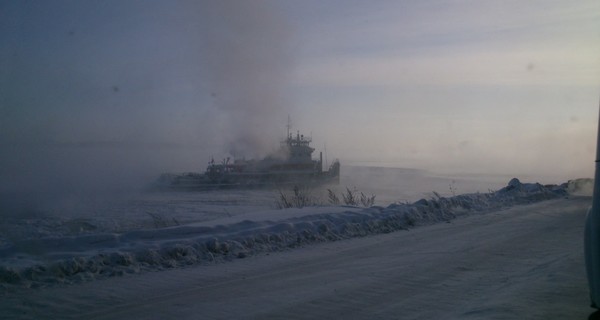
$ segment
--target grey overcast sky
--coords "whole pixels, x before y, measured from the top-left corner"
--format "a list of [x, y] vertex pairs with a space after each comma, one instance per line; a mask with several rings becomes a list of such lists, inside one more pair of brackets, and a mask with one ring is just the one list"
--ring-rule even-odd
[[596, 0], [560, 1], [481, 0], [381, 1], [334, 0], [328, 1], [99, 1], [7, 1], [0, 1], [0, 173], [15, 182], [9, 188], [35, 183], [51, 185], [57, 181], [77, 187], [77, 181], [158, 175], [165, 171], [201, 171], [212, 155], [217, 159], [229, 155], [251, 157], [264, 156], [284, 135], [288, 114], [295, 128], [313, 136], [314, 146], [346, 164], [422, 168], [437, 172], [480, 173], [539, 176], [542, 181], [592, 176], [600, 90], [600, 3]]

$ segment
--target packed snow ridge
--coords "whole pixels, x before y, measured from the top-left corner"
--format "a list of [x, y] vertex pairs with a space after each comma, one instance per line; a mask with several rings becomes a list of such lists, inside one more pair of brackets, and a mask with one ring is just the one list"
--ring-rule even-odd
[[417, 226], [449, 221], [460, 216], [496, 211], [513, 205], [530, 203], [567, 196], [569, 184], [543, 186], [538, 183], [522, 183], [517, 179], [512, 179], [507, 186], [495, 192], [466, 194], [446, 198], [436, 194], [430, 199], [422, 199], [412, 203], [390, 205], [386, 207], [377, 206], [362, 208], [345, 206], [329, 207], [308, 207], [297, 209], [274, 210], [250, 220], [245, 214], [242, 221], [234, 218], [223, 221], [190, 224], [159, 229], [130, 231], [121, 233], [101, 233], [62, 237], [51, 237], [39, 239], [25, 239], [0, 246], [0, 285], [5, 288], [13, 286], [39, 287], [60, 283], [70, 283], [149, 270], [157, 270], [243, 258], [259, 253], [279, 251], [314, 243], [339, 240], [410, 229]]

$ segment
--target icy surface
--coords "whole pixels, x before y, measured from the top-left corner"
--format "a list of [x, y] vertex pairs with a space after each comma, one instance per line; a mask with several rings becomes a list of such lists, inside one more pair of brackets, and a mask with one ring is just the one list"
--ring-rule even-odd
[[495, 192], [467, 194], [445, 197], [435, 194], [430, 198], [408, 203], [395, 203], [385, 206], [366, 208], [343, 206], [329, 206], [297, 208], [284, 210], [266, 209], [240, 215], [229, 215], [205, 221], [190, 221], [184, 224], [173, 222], [166, 219], [155, 221], [155, 228], [125, 228], [119, 232], [106, 232], [109, 228], [84, 221], [80, 223], [73, 219], [72, 225], [57, 224], [53, 227], [79, 230], [70, 234], [68, 229], [58, 236], [55, 230], [47, 236], [38, 230], [53, 229], [52, 221], [48, 221], [49, 226], [31, 226], [39, 233], [34, 237], [0, 239], [0, 285], [5, 286], [44, 286], [56, 283], [69, 283], [148, 270], [158, 270], [202, 263], [244, 258], [257, 253], [283, 250], [318, 242], [325, 242], [397, 231], [423, 225], [452, 220], [459, 216], [486, 213], [518, 204], [523, 204], [567, 196], [568, 184], [544, 186], [537, 183], [522, 183], [517, 179], [512, 179], [507, 186]]

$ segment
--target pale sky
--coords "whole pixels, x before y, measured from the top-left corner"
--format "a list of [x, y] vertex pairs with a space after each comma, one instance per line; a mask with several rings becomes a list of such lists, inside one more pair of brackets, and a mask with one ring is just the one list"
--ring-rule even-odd
[[[295, 96], [304, 109], [325, 109], [318, 118], [333, 124], [323, 136], [339, 136], [344, 143], [337, 146], [328, 141], [329, 154], [335, 149], [355, 161], [391, 162], [387, 165], [421, 166], [439, 171], [461, 171], [543, 175], [592, 176], [600, 85], [600, 3], [596, 1], [396, 1], [354, 2], [346, 6], [319, 5], [317, 1], [305, 3], [304, 10], [291, 10], [304, 17], [313, 14], [313, 18], [293, 19], [292, 25], [299, 35], [296, 45], [303, 52], [302, 67], [296, 68], [293, 79], [295, 85], [301, 88]], [[311, 113], [306, 112], [302, 122], [310, 122]]]
[[151, 175], [167, 171], [202, 171], [210, 157], [240, 156], [255, 157], [271, 149], [284, 134], [288, 114], [295, 129], [311, 135], [318, 151], [326, 148], [329, 159], [340, 158], [343, 164], [408, 167], [447, 173], [484, 173], [538, 176], [545, 182], [593, 175], [600, 90], [600, 4], [597, 0], [563, 1], [213, 1], [1, 1], [0, 5], [0, 173], [11, 178], [42, 176], [49, 182], [74, 172], [76, 178], [96, 179], [99, 171], [103, 178], [138, 173]]

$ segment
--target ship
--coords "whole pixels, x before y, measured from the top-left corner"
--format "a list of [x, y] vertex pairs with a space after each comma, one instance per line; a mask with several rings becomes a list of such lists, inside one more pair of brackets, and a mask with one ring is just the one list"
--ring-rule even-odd
[[210, 160], [204, 173], [191, 172], [178, 174], [166, 173], [161, 175], [157, 182], [157, 186], [162, 189], [192, 190], [262, 188], [281, 188], [287, 186], [314, 186], [326, 184], [339, 184], [340, 168], [340, 162], [336, 159], [329, 165], [324, 165], [323, 158], [323, 152], [319, 152], [319, 159], [313, 159], [314, 148], [310, 146], [312, 139], [303, 135], [298, 131], [295, 135], [289, 132], [289, 125], [287, 137], [282, 141], [278, 152], [259, 160], [234, 159], [226, 158], [219, 162], [215, 162], [214, 158]]

